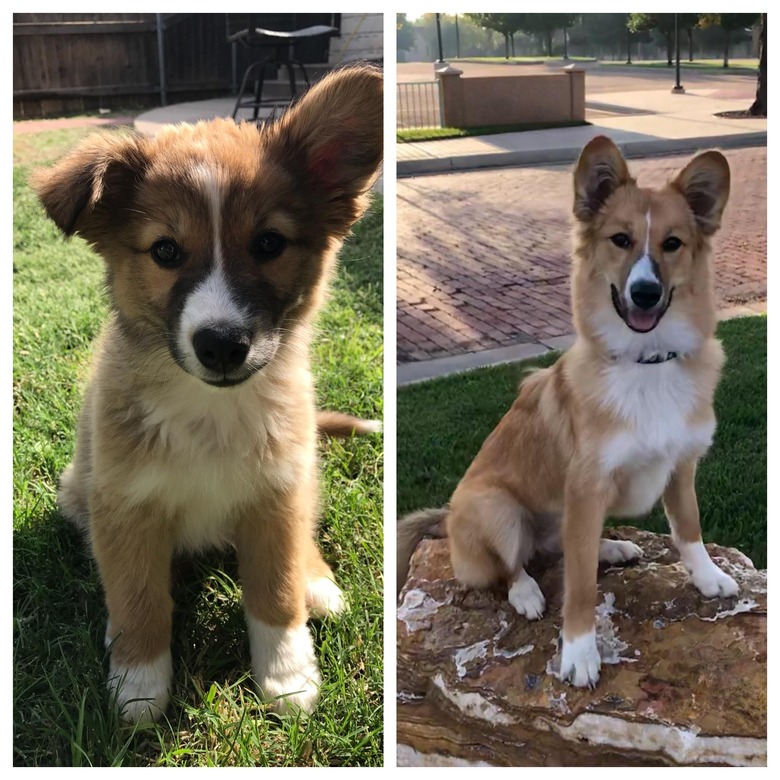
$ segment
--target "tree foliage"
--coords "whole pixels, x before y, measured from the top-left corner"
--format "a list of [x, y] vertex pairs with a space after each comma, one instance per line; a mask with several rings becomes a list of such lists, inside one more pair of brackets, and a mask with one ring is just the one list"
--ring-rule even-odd
[[723, 67], [728, 68], [730, 46], [736, 34], [740, 31], [753, 26], [760, 17], [758, 13], [743, 13], [741, 14], [702, 14], [701, 25], [704, 27], [717, 25], [722, 29], [724, 34]]
[[407, 51], [414, 47], [415, 33], [415, 28], [407, 18], [405, 13], [398, 13], [396, 21], [396, 49]]

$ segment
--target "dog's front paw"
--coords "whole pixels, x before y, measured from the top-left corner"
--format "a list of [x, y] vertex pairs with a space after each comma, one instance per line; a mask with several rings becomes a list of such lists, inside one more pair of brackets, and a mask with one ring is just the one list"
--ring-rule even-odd
[[614, 564], [627, 563], [638, 559], [642, 557], [643, 553], [642, 549], [637, 545], [629, 541], [621, 540], [602, 539], [600, 543], [599, 556], [599, 561]]
[[522, 576], [513, 583], [508, 592], [508, 600], [516, 611], [530, 620], [540, 619], [543, 614], [545, 607], [545, 599], [543, 593], [534, 579], [524, 572]]
[[695, 572], [691, 572], [691, 577], [692, 581], [698, 590], [707, 598], [724, 597], [737, 596], [739, 588], [737, 582], [730, 576], [721, 570], [715, 563], [710, 560], [709, 566], [703, 567]]
[[248, 616], [253, 675], [263, 698], [272, 704], [275, 711], [281, 714], [298, 710], [309, 713], [315, 709], [320, 683], [320, 675], [315, 657], [312, 636], [306, 624], [292, 628], [270, 626]]
[[598, 681], [601, 662], [599, 652], [597, 647], [595, 630], [571, 640], [564, 639], [561, 654], [560, 679], [569, 680], [575, 687], [594, 687]]
[[172, 674], [172, 663], [170, 650], [149, 664], [128, 665], [115, 664], [112, 658], [108, 682], [108, 688], [116, 698], [122, 720], [134, 724], [152, 723], [160, 718], [168, 705]]
[[318, 577], [307, 581], [306, 598], [306, 603], [312, 616], [320, 618], [341, 614], [347, 606], [343, 593], [333, 580], [326, 577]]
[[677, 541], [677, 546], [680, 553], [681, 561], [690, 574], [691, 579], [696, 588], [707, 598], [737, 596], [739, 588], [734, 579], [720, 569], [712, 560], [702, 542], [689, 543]]

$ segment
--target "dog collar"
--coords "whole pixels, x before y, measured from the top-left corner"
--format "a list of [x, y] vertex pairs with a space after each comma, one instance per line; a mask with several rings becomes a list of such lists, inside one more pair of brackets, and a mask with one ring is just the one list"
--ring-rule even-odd
[[677, 358], [679, 353], [671, 351], [666, 353], [656, 353], [646, 358], [641, 357], [635, 362], [639, 364], [657, 364], [666, 362]]
[[[635, 364], [650, 365], [660, 364], [680, 357], [679, 353], [672, 351], [662, 353], [652, 353], [647, 356], [641, 356], [633, 361]], [[614, 362], [618, 362], [621, 360], [621, 356], [616, 354], [612, 354], [608, 357]]]

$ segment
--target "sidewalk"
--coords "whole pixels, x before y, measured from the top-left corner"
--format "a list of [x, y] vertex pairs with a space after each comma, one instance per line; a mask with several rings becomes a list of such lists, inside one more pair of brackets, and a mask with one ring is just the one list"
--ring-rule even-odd
[[666, 88], [648, 91], [601, 93], [586, 101], [586, 117], [592, 124], [588, 126], [422, 142], [397, 144], [397, 173], [398, 177], [496, 167], [535, 164], [567, 164], [575, 161], [583, 145], [595, 135], [608, 134], [628, 157], [689, 152], [708, 147], [734, 148], [767, 145], [767, 119], [728, 119], [715, 116], [719, 112], [747, 109], [753, 99], [742, 90], [716, 90], [696, 87], [678, 96]]
[[[397, 186], [397, 352], [399, 384], [494, 363], [519, 360], [553, 348], [565, 348], [572, 329], [569, 289], [571, 262], [571, 169], [569, 165], [541, 165], [532, 167], [493, 168], [450, 175], [438, 175], [399, 179]], [[767, 148], [761, 146], [727, 151], [732, 170], [732, 190], [721, 230], [715, 240], [717, 298], [722, 312], [739, 313], [762, 311], [766, 305], [767, 212], [766, 208]], [[660, 187], [691, 159], [689, 152], [631, 161], [630, 169], [642, 186]]]

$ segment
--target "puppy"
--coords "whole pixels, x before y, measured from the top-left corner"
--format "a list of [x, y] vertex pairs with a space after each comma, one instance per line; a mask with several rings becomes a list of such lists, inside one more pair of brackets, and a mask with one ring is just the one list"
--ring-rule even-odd
[[[107, 643], [112, 649], [108, 684], [129, 722], [157, 719], [167, 706], [172, 674], [170, 568], [174, 553], [232, 544], [237, 552], [255, 681], [266, 700], [279, 698], [278, 709], [313, 710], [320, 679], [307, 617], [340, 612], [345, 602], [313, 540], [318, 510], [317, 430], [314, 391], [308, 356], [316, 312], [321, 304], [343, 240], [368, 205], [368, 191], [382, 159], [383, 78], [377, 69], [361, 66], [328, 74], [275, 123], [261, 128], [224, 120], [165, 128], [156, 137], [92, 135], [56, 166], [38, 173], [34, 183], [47, 213], [66, 235], [79, 234], [104, 258], [112, 313], [96, 348], [93, 373], [82, 408], [75, 458], [62, 476], [57, 500], [64, 515], [87, 529], [102, 580], [108, 611]], [[331, 414], [320, 419], [324, 431], [372, 430], [373, 425]]]
[[630, 542], [599, 539], [606, 516], [632, 517], [645, 514], [662, 498], [675, 543], [696, 587], [706, 597], [735, 596], [737, 583], [712, 562], [702, 543], [695, 484], [696, 464], [709, 447], [715, 430], [713, 397], [725, 356], [715, 336], [716, 318], [710, 240], [719, 227], [729, 193], [730, 175], [726, 158], [714, 150], [698, 155], [661, 190], [639, 188], [616, 146], [606, 137], [596, 137], [584, 147], [574, 172], [574, 261], [571, 291], [577, 342], [550, 368], [539, 370], [524, 381], [516, 401], [486, 441], [456, 489], [448, 509], [427, 510], [409, 517], [399, 528], [399, 575], [404, 576], [410, 552], [422, 534], [449, 535], [453, 571], [462, 583], [477, 589], [505, 581], [511, 605], [529, 620], [541, 617], [545, 607], [544, 595], [524, 567], [536, 551], [563, 551], [565, 576], [561, 676], [577, 686], [593, 686], [599, 679], [600, 662], [595, 631], [598, 560], [619, 564], [639, 558], [642, 550]]

